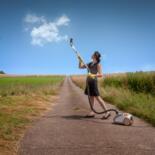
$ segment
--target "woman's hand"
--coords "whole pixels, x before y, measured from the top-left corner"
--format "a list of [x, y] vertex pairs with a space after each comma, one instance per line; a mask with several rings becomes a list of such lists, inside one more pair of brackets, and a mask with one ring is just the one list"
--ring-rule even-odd
[[79, 63], [82, 63], [82, 60], [80, 56], [77, 57], [79, 61]]
[[103, 74], [97, 74], [96, 76], [100, 78], [104, 77], [103, 76]]
[[79, 68], [81, 69], [85, 69], [86, 67], [83, 63], [82, 59], [80, 58], [82, 57], [78, 57], [79, 61]]

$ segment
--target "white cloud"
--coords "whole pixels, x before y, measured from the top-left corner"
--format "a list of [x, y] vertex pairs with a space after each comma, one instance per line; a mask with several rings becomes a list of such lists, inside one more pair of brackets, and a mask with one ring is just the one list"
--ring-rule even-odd
[[66, 15], [64, 15], [59, 18], [58, 19], [56, 22], [56, 25], [60, 26], [67, 25], [69, 25], [67, 24], [71, 21], [70, 20]]
[[44, 22], [42, 23], [46, 22], [46, 20], [44, 16], [39, 17], [35, 15], [31, 14], [27, 14], [24, 19], [25, 22], [28, 23], [35, 23]]
[[[42, 46], [46, 44], [47, 43], [57, 42], [60, 41], [65, 40], [67, 39], [67, 35], [61, 35], [59, 30], [60, 30], [61, 27], [59, 26], [67, 26], [69, 24], [70, 20], [66, 15], [64, 15], [60, 17], [54, 22], [47, 22], [47, 20], [42, 16], [43, 17], [38, 17], [33, 15], [27, 14], [24, 21], [27, 23], [29, 23], [33, 24], [33, 27], [32, 27], [30, 31], [30, 35], [32, 39], [31, 43], [33, 44], [31, 45], [37, 45]], [[37, 25], [34, 26], [35, 23], [36, 24], [37, 22]], [[38, 22], [39, 23], [41, 24], [38, 25]]]

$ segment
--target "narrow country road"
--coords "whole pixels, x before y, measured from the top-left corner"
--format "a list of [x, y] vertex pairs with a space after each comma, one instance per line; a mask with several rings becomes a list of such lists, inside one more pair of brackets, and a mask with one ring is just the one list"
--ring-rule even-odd
[[[60, 92], [60, 97], [56, 103], [49, 112], [38, 121], [26, 132], [24, 137], [21, 141], [19, 150], [18, 154], [23, 155], [155, 155], [155, 128], [141, 120], [135, 117], [134, 125], [129, 127], [125, 126], [117, 125], [112, 124], [112, 120], [113, 116], [107, 120], [102, 120], [98, 117], [102, 116], [96, 116], [96, 118], [87, 118], [87, 119], [83, 117], [89, 110], [87, 98], [80, 89], [73, 84], [68, 76], [65, 80]], [[112, 107], [109, 104], [108, 107]]]

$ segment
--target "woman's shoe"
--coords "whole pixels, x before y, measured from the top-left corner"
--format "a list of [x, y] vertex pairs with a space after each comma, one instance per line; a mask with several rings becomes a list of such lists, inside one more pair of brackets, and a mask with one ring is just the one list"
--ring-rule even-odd
[[108, 119], [111, 115], [112, 114], [108, 113], [101, 118], [102, 119]]
[[94, 112], [91, 112], [84, 117], [86, 118], [94, 118], [95, 116]]

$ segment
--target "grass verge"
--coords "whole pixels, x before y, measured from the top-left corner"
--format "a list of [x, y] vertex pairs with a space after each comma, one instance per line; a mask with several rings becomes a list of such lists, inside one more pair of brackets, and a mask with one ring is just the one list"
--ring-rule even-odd
[[30, 126], [33, 121], [40, 116], [47, 110], [52, 107], [51, 106], [53, 101], [57, 98], [56, 96], [58, 92], [60, 86], [64, 78], [63, 76], [51, 76], [43, 77], [34, 76], [30, 77], [4, 77], [0, 78], [0, 155], [12, 155], [17, 153], [18, 145], [20, 139], [23, 135], [24, 132], [26, 128]]

